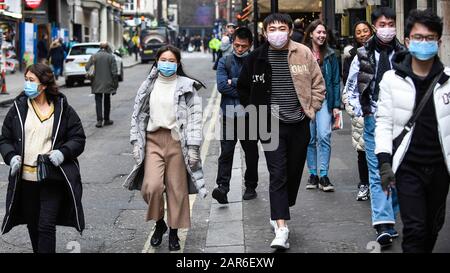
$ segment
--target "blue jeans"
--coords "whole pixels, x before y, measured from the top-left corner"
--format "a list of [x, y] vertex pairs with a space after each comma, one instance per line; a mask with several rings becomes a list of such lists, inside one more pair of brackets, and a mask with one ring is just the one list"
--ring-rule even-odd
[[310, 141], [308, 146], [307, 157], [307, 164], [310, 174], [318, 175], [318, 164], [320, 168], [320, 176], [327, 176], [328, 174], [331, 150], [331, 135], [332, 113], [328, 110], [327, 101], [325, 100], [322, 105], [322, 108], [316, 114], [316, 119], [310, 121], [310, 132], [311, 136]]
[[375, 154], [375, 117], [372, 115], [364, 117], [364, 136], [366, 156], [369, 172], [369, 180], [371, 199], [372, 221], [373, 226], [380, 224], [395, 224], [395, 217], [399, 210], [396, 190], [392, 188], [392, 193], [388, 199], [381, 186], [381, 179], [379, 173], [378, 160]]
[[53, 65], [53, 70], [55, 77], [57, 77], [61, 75], [62, 67]]

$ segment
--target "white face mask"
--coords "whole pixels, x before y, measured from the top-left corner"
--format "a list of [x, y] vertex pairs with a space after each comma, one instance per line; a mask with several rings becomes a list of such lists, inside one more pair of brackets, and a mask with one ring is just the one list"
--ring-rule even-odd
[[288, 41], [288, 32], [282, 31], [274, 31], [276, 32], [271, 32], [267, 33], [267, 39], [271, 46], [277, 49], [280, 49], [284, 47]]
[[389, 43], [395, 38], [396, 34], [396, 28], [378, 28], [376, 34], [377, 37], [384, 43]]

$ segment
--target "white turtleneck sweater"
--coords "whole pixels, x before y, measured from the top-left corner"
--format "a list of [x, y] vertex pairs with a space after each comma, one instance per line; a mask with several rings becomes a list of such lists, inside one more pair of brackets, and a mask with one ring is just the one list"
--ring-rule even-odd
[[147, 132], [154, 132], [161, 128], [167, 129], [171, 130], [176, 127], [175, 106], [174, 107], [175, 99], [175, 92], [177, 81], [177, 75], [175, 74], [170, 77], [166, 77], [159, 75], [155, 82], [153, 89], [151, 93], [149, 102], [150, 106], [150, 116], [147, 128]]

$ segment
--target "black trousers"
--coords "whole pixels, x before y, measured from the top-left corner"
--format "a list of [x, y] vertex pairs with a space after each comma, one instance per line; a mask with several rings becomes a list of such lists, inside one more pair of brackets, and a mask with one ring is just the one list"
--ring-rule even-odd
[[57, 218], [63, 199], [63, 191], [64, 189], [60, 181], [54, 182], [43, 183], [26, 181], [22, 181], [21, 196], [21, 210], [26, 222], [34, 253], [55, 253], [56, 249], [56, 224]]
[[[221, 152], [218, 161], [218, 172], [216, 182], [220, 187], [225, 189], [228, 193], [229, 189], [235, 148], [238, 138], [245, 154], [246, 169], [244, 177], [246, 187], [255, 189], [257, 187], [258, 177], [258, 162], [259, 158], [257, 140], [250, 140], [248, 132], [248, 118], [240, 118], [241, 124], [238, 123], [238, 117], [232, 118], [222, 117], [222, 140], [220, 141], [221, 147]], [[238, 125], [245, 125], [244, 126], [244, 128], [238, 128]], [[245, 124], [241, 122], [245, 122]]]
[[310, 139], [310, 134], [309, 119], [305, 118], [301, 123], [291, 124], [280, 123], [279, 128], [279, 146], [273, 151], [265, 151], [265, 154], [268, 170], [270, 174], [270, 182], [269, 191], [271, 211], [271, 220], [290, 220], [289, 206], [290, 207], [295, 205], [307, 154], [307, 149]]
[[429, 166], [403, 162], [396, 173], [396, 186], [397, 190], [401, 216], [403, 224], [403, 239], [402, 246], [403, 252], [409, 253], [413, 252], [417, 253], [429, 253], [433, 250], [438, 234], [444, 223], [445, 217], [446, 200], [449, 189], [450, 177], [448, 171], [444, 162], [435, 165]]
[[[110, 120], [111, 99], [111, 94], [95, 94], [96, 110], [97, 117], [97, 121]], [[102, 100], [103, 102], [104, 100], [104, 108], [103, 105]], [[101, 110], [104, 110], [104, 114], [103, 116], [103, 111]]]
[[360, 184], [363, 185], [369, 185], [369, 179], [368, 168], [365, 151], [358, 151], [358, 167], [360, 180]]

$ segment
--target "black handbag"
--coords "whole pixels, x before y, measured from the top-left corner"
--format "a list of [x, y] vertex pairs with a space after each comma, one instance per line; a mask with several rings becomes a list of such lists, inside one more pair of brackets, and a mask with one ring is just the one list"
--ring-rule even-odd
[[420, 103], [416, 105], [417, 107], [413, 113], [413, 114], [407, 123], [402, 131], [393, 141], [393, 151], [392, 155], [395, 155], [395, 153], [402, 142], [407, 133], [410, 132], [419, 116], [425, 107], [426, 104], [429, 100], [434, 92], [434, 89], [437, 84], [444, 73], [445, 72], [442, 72], [436, 76], [423, 97], [420, 102]]
[[37, 178], [39, 182], [50, 181], [61, 181], [65, 179], [63, 174], [60, 168], [59, 167], [55, 167], [51, 161], [50, 162], [49, 155], [47, 154], [39, 154], [37, 160]]

